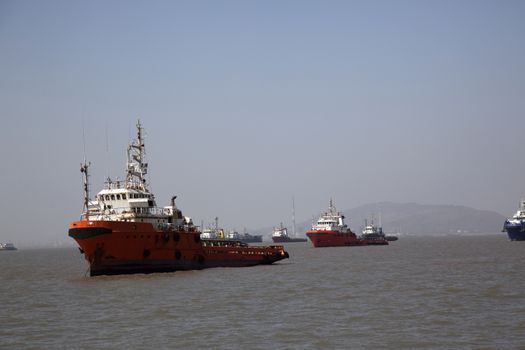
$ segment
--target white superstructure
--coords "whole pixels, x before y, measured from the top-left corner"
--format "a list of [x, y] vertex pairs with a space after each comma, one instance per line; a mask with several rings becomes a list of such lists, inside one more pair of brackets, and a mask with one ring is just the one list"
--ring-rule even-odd
[[362, 232], [363, 235], [376, 235], [383, 234], [382, 229], [382, 227], [375, 225], [373, 220], [371, 220], [369, 224], [367, 220], [365, 220], [365, 224], [364, 228]]
[[330, 199], [329, 208], [328, 212], [326, 212], [320, 216], [317, 222], [313, 224], [311, 230], [314, 231], [328, 231], [345, 232], [349, 231], [348, 226], [344, 222], [344, 215], [338, 212], [333, 204], [332, 198]]
[[213, 227], [211, 225], [204, 229], [203, 230], [200, 236], [203, 239], [224, 239], [225, 237], [224, 230], [221, 228], [219, 228], [218, 217], [215, 218], [215, 223]]
[[241, 235], [236, 231], [234, 230], [230, 230], [226, 235], [226, 239], [231, 240], [239, 240], [241, 239]]
[[512, 218], [508, 220], [511, 223], [519, 224], [520, 223], [523, 221], [525, 221], [525, 200], [523, 200], [520, 202], [520, 206], [517, 212], [513, 216]]
[[282, 222], [281, 222], [279, 227], [274, 227], [272, 235], [272, 237], [279, 238], [285, 238], [289, 237], [287, 230], [287, 228], [283, 226]]
[[89, 164], [85, 162], [81, 165], [81, 171], [84, 175], [84, 185], [85, 195], [83, 219], [94, 221], [118, 221], [147, 222], [152, 224], [159, 229], [165, 229], [174, 226], [183, 228], [193, 226], [191, 218], [182, 216], [181, 212], [175, 206], [176, 195], [172, 197], [171, 205], [162, 208], [157, 207], [154, 194], [150, 192], [145, 176], [149, 165], [145, 161], [145, 147], [141, 122], [137, 121], [137, 138], [127, 148], [127, 172], [125, 181], [108, 179], [105, 183], [105, 188], [99, 192], [94, 200], [89, 200], [88, 171]]
[[6, 244], [0, 243], [0, 250], [17, 250], [17, 248], [13, 245], [15, 244], [9, 243], [4, 243]]

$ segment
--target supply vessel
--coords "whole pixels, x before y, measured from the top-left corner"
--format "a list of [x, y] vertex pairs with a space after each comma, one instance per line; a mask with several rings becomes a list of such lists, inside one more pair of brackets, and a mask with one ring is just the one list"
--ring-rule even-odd
[[162, 272], [199, 269], [215, 267], [239, 267], [273, 263], [288, 257], [288, 253], [280, 245], [262, 246], [250, 246], [239, 241], [211, 239], [201, 239], [201, 233], [190, 217], [184, 216], [175, 203], [176, 195], [171, 198], [171, 206], [157, 207], [154, 194], [150, 190], [146, 178], [148, 165], [145, 161], [145, 146], [141, 122], [137, 121], [137, 138], [127, 147], [127, 162], [126, 177], [124, 181], [108, 179], [103, 188], [92, 201], [89, 196], [89, 164], [85, 159], [80, 168], [83, 175], [84, 197], [84, 205], [80, 220], [71, 222], [69, 226], [69, 235], [78, 243], [79, 249], [89, 264], [90, 276], [105, 275]]
[[506, 219], [503, 230], [507, 232], [508, 238], [512, 241], [525, 241], [525, 200], [522, 200], [519, 207], [518, 211], [510, 218]]
[[351, 230], [344, 221], [345, 217], [341, 213], [337, 211], [333, 203], [332, 198], [330, 201], [328, 211], [322, 214], [317, 221], [306, 234], [312, 243], [314, 247], [356, 246], [377, 245], [388, 245], [387, 240], [378, 241], [370, 239], [357, 237]]

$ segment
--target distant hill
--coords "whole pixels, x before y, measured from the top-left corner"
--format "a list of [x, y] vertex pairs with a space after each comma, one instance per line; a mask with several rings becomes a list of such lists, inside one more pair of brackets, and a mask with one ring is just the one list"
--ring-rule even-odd
[[365, 205], [349, 210], [344, 211], [345, 216], [350, 219], [350, 226], [353, 230], [357, 230], [364, 226], [364, 220], [374, 216], [377, 223], [380, 214], [383, 227], [386, 232], [398, 232], [416, 235], [433, 234], [476, 233], [495, 233], [501, 231], [505, 219], [503, 215], [492, 211], [480, 210], [464, 206], [452, 205], [424, 205], [413, 203], [400, 203], [383, 202]]
[[[480, 210], [464, 206], [452, 205], [425, 205], [413, 203], [403, 203], [382, 202], [364, 205], [351, 209], [342, 211], [346, 217], [345, 221], [355, 233], [361, 232], [365, 219], [373, 219], [377, 224], [380, 215], [383, 228], [386, 233], [398, 233], [412, 235], [455, 234], [482, 233], [496, 233], [501, 231], [505, 219], [503, 215], [492, 211]], [[306, 221], [297, 224], [297, 232], [301, 235], [311, 227], [311, 221]], [[268, 235], [272, 228], [257, 230], [260, 234]]]

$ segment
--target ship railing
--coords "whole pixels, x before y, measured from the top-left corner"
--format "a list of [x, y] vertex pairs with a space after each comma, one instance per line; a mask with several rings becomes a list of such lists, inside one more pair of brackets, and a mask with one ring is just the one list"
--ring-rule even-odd
[[101, 211], [97, 211], [96, 214], [103, 215], [115, 215], [134, 214], [152, 216], [159, 216], [163, 215], [166, 216], [170, 215], [165, 208], [155, 207], [118, 207], [116, 208], [107, 208]]

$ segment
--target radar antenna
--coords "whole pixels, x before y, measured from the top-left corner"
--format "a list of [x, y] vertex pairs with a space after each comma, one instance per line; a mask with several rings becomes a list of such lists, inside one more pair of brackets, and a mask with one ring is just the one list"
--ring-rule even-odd
[[143, 129], [139, 119], [136, 124], [137, 130], [137, 139], [129, 144], [127, 152], [127, 165], [126, 188], [134, 188], [146, 191], [146, 181], [145, 176], [147, 173], [147, 163], [145, 163], [145, 145], [143, 135]]
[[[296, 229], [295, 212], [295, 205], [294, 196], [292, 196], [292, 237], [296, 238]], [[282, 222], [281, 225], [282, 227]]]
[[87, 163], [85, 159], [83, 163], [81, 163], [81, 167], [80, 170], [83, 175], [84, 200], [83, 209], [86, 220], [89, 220], [90, 213], [89, 208], [89, 175], [88, 171], [91, 164], [92, 163]]

